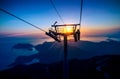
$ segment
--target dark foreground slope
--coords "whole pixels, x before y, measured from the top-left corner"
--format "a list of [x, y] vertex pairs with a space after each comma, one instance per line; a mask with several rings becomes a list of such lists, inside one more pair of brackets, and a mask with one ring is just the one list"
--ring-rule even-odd
[[[76, 59], [72, 60], [69, 60], [69, 79], [120, 79], [120, 55], [107, 55], [103, 56], [98, 56], [85, 60], [80, 60]], [[29, 65], [18, 65], [10, 69], [4, 70], [5, 71], [0, 71], [0, 79], [62, 79], [62, 73], [63, 73], [62, 69], [63, 65], [62, 62], [56, 62], [58, 63], [48, 64], [43, 64], [37, 63]]]

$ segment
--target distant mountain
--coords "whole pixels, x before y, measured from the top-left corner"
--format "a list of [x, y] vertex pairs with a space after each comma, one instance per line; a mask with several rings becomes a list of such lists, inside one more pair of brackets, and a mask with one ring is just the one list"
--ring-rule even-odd
[[100, 37], [105, 37], [116, 38], [120, 38], [120, 26], [116, 28], [107, 29], [99, 31], [98, 29], [98, 32], [100, 33], [96, 34], [95, 33], [93, 34], [89, 36]]
[[[102, 56], [96, 56], [89, 59], [80, 60], [76, 59], [69, 60], [69, 79], [120, 79], [120, 74], [119, 76], [120, 72], [120, 55], [106, 55]], [[61, 61], [62, 62], [58, 62], [50, 64], [43, 64], [37, 63], [29, 65], [18, 65], [10, 69], [5, 70], [1, 71], [0, 72], [0, 79], [9, 79], [7, 78], [12, 79], [62, 79], [63, 69], [63, 62]]]
[[117, 31], [115, 31], [108, 33], [104, 34], [104, 36], [109, 37], [120, 38], [120, 29], [117, 29]]
[[[83, 41], [76, 42], [70, 41], [68, 41], [68, 59], [87, 59], [91, 58], [95, 56], [113, 55], [120, 55], [120, 41], [117, 41], [110, 39], [106, 41], [97, 42]], [[49, 64], [57, 62], [62, 61], [64, 56], [63, 49], [63, 42], [60, 43], [56, 42], [45, 42], [42, 44], [40, 44], [33, 47], [39, 52], [37, 53], [32, 55], [26, 56], [18, 56], [15, 61], [11, 64], [8, 66], [13, 66], [21, 64], [27, 64], [32, 62], [33, 63], [37, 62], [42, 63]]]

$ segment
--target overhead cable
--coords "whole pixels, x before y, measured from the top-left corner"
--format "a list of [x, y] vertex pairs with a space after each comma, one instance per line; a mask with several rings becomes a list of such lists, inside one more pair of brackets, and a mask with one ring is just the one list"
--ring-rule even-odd
[[80, 11], [80, 18], [79, 23], [80, 25], [79, 30], [81, 27], [82, 15], [83, 4], [83, 0], [81, 0], [81, 4]]
[[63, 24], [65, 24], [63, 20], [56, 7], [53, 1], [54, 0], [50, 0], [51, 3], [56, 12]]
[[46, 31], [42, 29], [37, 26], [36, 26], [29, 22], [23, 19], [22, 19], [19, 17], [5, 10], [1, 8], [0, 9], [1, 11], [6, 13], [22, 21], [38, 29], [44, 32], [46, 32]]

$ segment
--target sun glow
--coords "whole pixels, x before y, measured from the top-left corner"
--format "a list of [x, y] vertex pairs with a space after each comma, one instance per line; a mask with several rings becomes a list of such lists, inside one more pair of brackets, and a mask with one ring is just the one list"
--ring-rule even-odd
[[66, 26], [64, 29], [64, 33], [72, 33], [73, 31], [73, 27], [69, 26]]

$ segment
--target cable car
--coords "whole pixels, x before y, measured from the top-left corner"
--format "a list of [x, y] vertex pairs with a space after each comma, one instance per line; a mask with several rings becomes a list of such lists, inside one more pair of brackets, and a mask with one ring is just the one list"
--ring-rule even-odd
[[76, 43], [79, 39], [80, 41], [80, 32], [79, 28], [80, 24], [68, 24], [60, 25], [56, 25], [57, 21], [52, 25], [51, 24], [51, 29], [50, 27], [49, 32], [46, 32], [47, 35], [51, 37], [55, 40], [59, 42], [61, 42], [61, 36], [65, 35], [70, 36], [68, 35], [73, 35], [75, 41]]

